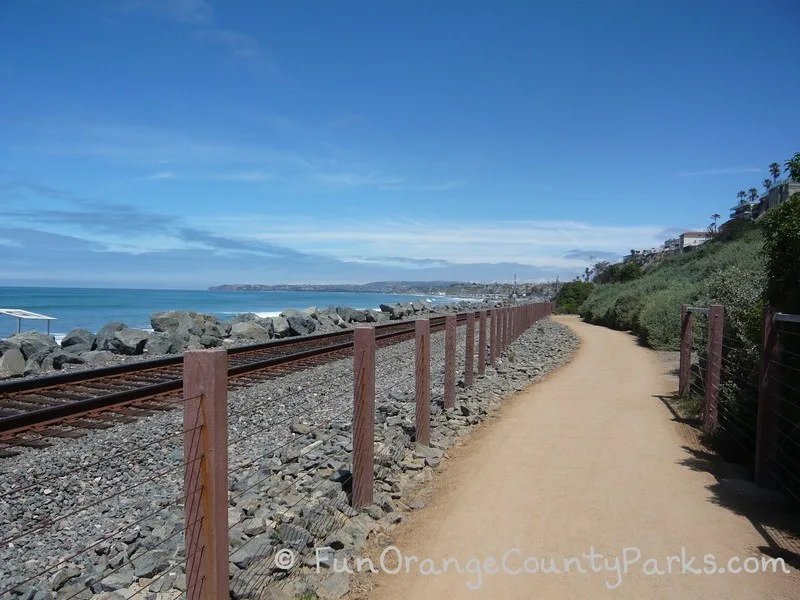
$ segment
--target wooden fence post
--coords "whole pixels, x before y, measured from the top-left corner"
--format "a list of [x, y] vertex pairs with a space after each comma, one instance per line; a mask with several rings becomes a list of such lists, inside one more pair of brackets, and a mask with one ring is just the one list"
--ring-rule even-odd
[[712, 305], [709, 312], [708, 339], [708, 356], [703, 423], [703, 428], [710, 431], [716, 429], [718, 422], [718, 411], [719, 391], [721, 379], [722, 351], [722, 345], [724, 321], [724, 308], [719, 305]]
[[774, 322], [774, 316], [778, 310], [768, 307], [764, 311], [763, 332], [763, 344], [760, 364], [755, 465], [755, 480], [759, 485], [771, 487], [775, 484], [775, 477], [772, 465], [778, 440], [780, 400], [778, 395], [780, 388], [780, 365], [782, 354], [782, 346], [778, 330]]
[[475, 313], [471, 311], [467, 315], [466, 324], [465, 359], [465, 386], [470, 388], [473, 384], [474, 360], [475, 327]]
[[415, 364], [416, 411], [415, 418], [415, 442], [426, 446], [430, 445], [430, 324], [428, 319], [418, 319], [415, 324], [415, 343], [416, 347]]
[[358, 508], [373, 504], [374, 470], [374, 433], [375, 411], [375, 360], [376, 354], [375, 329], [371, 326], [357, 326], [354, 331], [354, 372], [353, 445], [353, 469], [352, 506]]
[[492, 309], [489, 311], [490, 325], [490, 330], [489, 334], [490, 336], [489, 349], [490, 363], [493, 367], [496, 361], [497, 353], [498, 327], [498, 309]]
[[479, 327], [478, 350], [478, 375], [485, 375], [486, 361], [486, 344], [487, 310], [481, 310], [479, 314]]
[[505, 306], [500, 309], [500, 323], [499, 330], [500, 338], [498, 346], [498, 353], [500, 357], [505, 351], [506, 327], [506, 319], [507, 315]]
[[456, 315], [447, 315], [445, 318], [445, 345], [444, 400], [444, 408], [449, 409], [455, 406], [456, 349], [457, 341], [457, 319]]
[[691, 374], [692, 329], [693, 320], [693, 316], [691, 312], [687, 311], [687, 305], [682, 305], [681, 335], [680, 354], [679, 377], [679, 394], [685, 398], [690, 394]]
[[229, 597], [229, 561], [228, 502], [227, 378], [228, 361], [226, 349], [190, 350], [184, 353], [183, 373], [184, 425], [184, 464], [186, 571], [187, 598], [191, 600], [213, 600]]

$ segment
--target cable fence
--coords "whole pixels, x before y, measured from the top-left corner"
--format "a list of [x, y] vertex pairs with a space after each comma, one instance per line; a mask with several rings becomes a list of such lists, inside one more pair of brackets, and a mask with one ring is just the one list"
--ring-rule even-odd
[[684, 307], [683, 316], [679, 389], [681, 394], [698, 398], [703, 428], [727, 456], [750, 467], [757, 482], [766, 486], [779, 488], [796, 501], [800, 501], [800, 316], [781, 313], [769, 307], [765, 310], [760, 333], [760, 345], [754, 342], [755, 335], [744, 326], [733, 327], [724, 322], [724, 312], [721, 306], [706, 308]]
[[[496, 309], [468, 315], [446, 317], [444, 330], [432, 333], [429, 319], [417, 320], [414, 340], [382, 348], [379, 361], [374, 327], [356, 327], [352, 357], [329, 366], [319, 382], [297, 376], [274, 379], [265, 390], [248, 391], [249, 402], [229, 402], [228, 359], [225, 349], [189, 351], [184, 354], [183, 397], [170, 402], [174, 409], [70, 441], [70, 451], [48, 453], [50, 464], [28, 448], [47, 432], [29, 435], [19, 455], [4, 460], [0, 493], [0, 598], [85, 598], [108, 592], [122, 598], [259, 598], [265, 586], [279, 584], [300, 595], [299, 573], [344, 558], [365, 540], [375, 521], [399, 519], [394, 502], [403, 474], [436, 464], [443, 453], [436, 449], [442, 412], [454, 407], [457, 387], [469, 387], [475, 374], [509, 350], [511, 342], [536, 321], [552, 312], [552, 304]], [[56, 431], [82, 436], [80, 421], [53, 426]]]

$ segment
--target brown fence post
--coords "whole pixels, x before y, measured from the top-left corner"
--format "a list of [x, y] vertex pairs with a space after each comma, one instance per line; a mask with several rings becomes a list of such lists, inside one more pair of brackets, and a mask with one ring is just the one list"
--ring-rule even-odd
[[487, 310], [481, 310], [479, 314], [479, 327], [478, 350], [478, 375], [485, 375], [486, 361], [486, 344]]
[[498, 356], [502, 356], [505, 351], [506, 318], [506, 311], [505, 307], [500, 309], [499, 316], [499, 335], [498, 352]]
[[682, 309], [681, 334], [680, 356], [679, 377], [679, 394], [684, 397], [688, 396], [690, 392], [691, 376], [692, 327], [693, 321], [693, 316], [691, 312], [687, 311], [687, 306], [683, 304]]
[[474, 360], [475, 327], [475, 313], [471, 311], [467, 314], [466, 323], [465, 359], [465, 386], [470, 388], [473, 384]]
[[773, 486], [775, 482], [774, 472], [771, 468], [778, 438], [780, 400], [778, 395], [780, 387], [780, 365], [782, 350], [780, 337], [774, 322], [774, 315], [779, 311], [770, 307], [765, 309], [763, 325], [763, 344], [760, 365], [755, 464], [755, 480], [759, 485], [768, 486]]
[[724, 308], [719, 305], [712, 305], [709, 312], [708, 347], [708, 357], [706, 381], [706, 390], [704, 407], [703, 424], [704, 429], [709, 430], [716, 429], [718, 422], [718, 405], [722, 359], [722, 342], [724, 322]]
[[374, 432], [375, 410], [375, 359], [376, 355], [375, 330], [370, 326], [357, 326], [354, 331], [354, 405], [353, 428], [353, 469], [352, 506], [358, 508], [373, 504], [374, 470]]
[[184, 463], [186, 570], [187, 598], [191, 600], [213, 600], [229, 597], [229, 570], [228, 491], [227, 388], [227, 352], [223, 349], [193, 350], [184, 352], [183, 373], [184, 422]]
[[455, 406], [456, 349], [457, 339], [457, 319], [456, 315], [447, 315], [445, 318], [445, 350], [444, 395], [444, 408], [449, 409]]
[[416, 347], [415, 366], [416, 409], [415, 420], [415, 442], [426, 446], [430, 445], [430, 324], [428, 319], [418, 319], [415, 325], [415, 343]]
[[489, 348], [490, 364], [494, 367], [497, 355], [498, 325], [498, 309], [492, 309], [489, 312], [490, 326], [490, 330], [489, 334], [490, 336]]

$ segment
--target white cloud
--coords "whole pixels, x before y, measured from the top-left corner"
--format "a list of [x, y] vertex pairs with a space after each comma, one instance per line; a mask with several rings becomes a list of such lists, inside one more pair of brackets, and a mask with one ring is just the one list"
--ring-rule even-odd
[[684, 177], [713, 176], [720, 175], [737, 174], [752, 173], [765, 170], [754, 167], [726, 167], [724, 168], [719, 168], [700, 171], [695, 171], [680, 173], [679, 176]]
[[239, 171], [200, 173], [191, 174], [170, 172], [160, 172], [145, 177], [145, 179], [150, 180], [179, 179], [184, 180], [207, 181], [232, 182], [262, 182], [272, 179], [272, 175], [262, 170], [253, 170], [251, 171]]
[[172, 179], [176, 177], [175, 173], [171, 172], [158, 172], [145, 177], [145, 179], [150, 180], [157, 180]]
[[393, 176], [383, 176], [372, 173], [364, 174], [349, 172], [340, 172], [336, 173], [319, 173], [314, 175], [314, 179], [326, 186], [333, 187], [354, 187], [375, 186], [377, 187], [395, 185], [401, 184], [404, 180], [401, 178]]
[[567, 221], [518, 221], [479, 223], [442, 221], [424, 224], [409, 220], [339, 223], [329, 220], [302, 219], [282, 220], [277, 216], [250, 215], [238, 217], [221, 216], [192, 223], [199, 227], [211, 227], [225, 235], [237, 235], [350, 262], [366, 262], [396, 264], [400, 261], [419, 261], [435, 260], [458, 264], [511, 262], [540, 267], [580, 269], [589, 264], [588, 254], [582, 257], [576, 249], [587, 248], [593, 251], [622, 255], [632, 248], [647, 248], [657, 246], [663, 242], [661, 226], [610, 227]]
[[252, 36], [238, 31], [219, 29], [210, 29], [196, 32], [195, 37], [202, 41], [224, 47], [234, 59], [243, 63], [253, 70], [266, 72], [275, 74], [279, 72], [277, 65], [269, 52], [262, 48], [259, 41]]

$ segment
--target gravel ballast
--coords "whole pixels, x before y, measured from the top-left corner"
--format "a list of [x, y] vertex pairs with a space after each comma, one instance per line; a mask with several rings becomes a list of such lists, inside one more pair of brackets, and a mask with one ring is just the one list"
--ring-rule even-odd
[[[431, 448], [414, 445], [414, 340], [379, 349], [376, 370], [376, 504], [356, 511], [348, 506], [352, 445], [352, 359], [340, 360], [229, 392], [229, 517], [233, 597], [258, 599], [261, 587], [279, 580], [288, 598], [305, 593], [337, 598], [350, 587], [341, 577], [317, 573], [309, 566], [314, 546], [331, 545], [338, 557], [356, 554], [369, 534], [402, 519], [404, 490], [424, 482], [454, 444], [484, 419], [502, 398], [521, 389], [567, 361], [578, 345], [569, 329], [546, 319], [533, 325], [498, 362], [466, 390], [463, 384], [465, 327], [458, 327], [457, 393], [456, 408], [445, 412], [440, 406], [443, 393], [444, 332], [431, 335]], [[0, 574], [0, 599], [90, 598], [176, 598], [185, 593], [184, 554], [182, 410], [173, 410], [73, 439], [53, 439], [53, 446], [0, 460]], [[278, 548], [292, 548], [299, 560], [289, 573], [275, 568], [274, 555]], [[21, 589], [2, 593], [15, 584]]]

